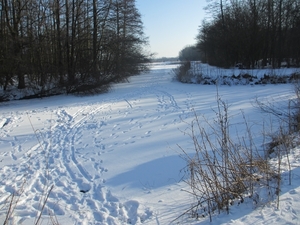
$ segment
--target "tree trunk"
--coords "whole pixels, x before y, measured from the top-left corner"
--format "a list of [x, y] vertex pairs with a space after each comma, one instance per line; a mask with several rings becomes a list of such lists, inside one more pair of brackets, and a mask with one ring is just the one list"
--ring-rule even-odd
[[97, 26], [98, 28], [97, 17], [97, 9], [96, 0], [93, 0], [93, 70], [94, 76], [96, 75], [97, 67], [97, 37], [98, 31]]

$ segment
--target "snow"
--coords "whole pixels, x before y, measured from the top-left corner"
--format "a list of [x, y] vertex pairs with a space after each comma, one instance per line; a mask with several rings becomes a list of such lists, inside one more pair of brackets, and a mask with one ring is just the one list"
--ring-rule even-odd
[[181, 78], [183, 82], [191, 83], [206, 84], [214, 84], [216, 83], [224, 85], [255, 85], [260, 84], [291, 83], [295, 78], [299, 77], [300, 73], [299, 68], [280, 68], [272, 69], [274, 68], [256, 69], [240, 69], [236, 67], [228, 69], [224, 69], [195, 61], [190, 63], [190, 69], [186, 75]]
[[234, 67], [229, 69], [223, 69], [215, 66], [211, 66], [197, 61], [193, 61], [192, 63], [191, 61], [191, 69], [193, 73], [197, 74], [201, 73], [204, 76], [212, 77], [213, 78], [217, 78], [221, 76], [228, 76], [228, 77], [233, 75], [237, 76], [241, 74], [248, 74], [256, 77], [261, 78], [265, 75], [270, 75], [283, 76], [288, 75], [295, 74], [299, 73], [299, 68], [293, 68], [295, 67], [288, 68], [284, 67], [282, 68], [278, 68], [272, 69], [274, 68], [254, 69], [239, 69], [238, 67]]
[[[255, 97], [287, 108], [288, 100], [294, 98], [293, 86], [289, 84], [271, 85], [219, 86], [209, 85], [183, 84], [173, 80], [171, 70], [177, 66], [164, 63], [153, 64], [149, 73], [131, 77], [129, 83], [116, 84], [109, 93], [94, 96], [80, 97], [62, 95], [46, 98], [7, 102], [0, 104], [0, 183], [0, 221], [4, 221], [7, 214], [7, 207], [3, 207], [12, 193], [19, 197], [11, 220], [11, 224], [32, 224], [37, 218], [47, 194], [53, 185], [42, 215], [42, 224], [48, 224], [53, 218], [61, 224], [171, 224], [209, 224], [209, 217], [197, 220], [186, 216], [171, 222], [191, 206], [193, 198], [186, 192], [189, 188], [185, 182], [185, 161], [181, 158], [182, 153], [177, 144], [191, 154], [193, 153], [192, 140], [182, 132], [188, 130], [188, 125], [194, 117], [194, 112], [212, 121], [215, 115], [217, 91], [230, 108], [230, 122], [236, 126], [235, 132], [243, 134], [242, 111], [256, 133], [257, 141], [261, 140], [262, 121], [275, 131], [277, 122], [271, 115], [263, 114], [253, 105]], [[300, 206], [300, 149], [295, 147], [290, 154], [290, 160], [292, 164], [292, 184], [288, 185], [287, 174], [283, 176], [279, 210], [273, 200], [264, 206], [255, 205], [250, 201], [232, 207], [229, 215], [223, 213], [214, 216], [212, 224], [299, 224]], [[287, 163], [283, 161], [283, 169], [287, 169]]]

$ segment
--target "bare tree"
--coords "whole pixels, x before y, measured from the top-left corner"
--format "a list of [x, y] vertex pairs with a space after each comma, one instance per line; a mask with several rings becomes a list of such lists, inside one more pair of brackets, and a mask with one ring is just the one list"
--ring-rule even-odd
[[101, 86], [105, 87], [112, 82], [121, 80], [132, 74], [139, 73], [142, 68], [140, 62], [146, 59], [147, 55], [143, 55], [142, 46], [147, 43], [143, 35], [143, 28], [141, 18], [133, 0], [55, 0], [51, 1], [43, 0], [0, 0], [0, 84], [5, 91], [10, 85], [14, 85], [14, 80], [18, 80], [18, 88], [29, 88], [38, 95], [45, 94], [52, 92], [58, 93], [65, 92], [77, 92], [96, 89], [101, 91]]
[[299, 36], [298, 28], [299, 14], [299, 2], [295, 0], [243, 0], [239, 1], [233, 0], [225, 2], [224, 1], [213, 1], [214, 5], [211, 5], [209, 8], [214, 20], [202, 24], [198, 37], [198, 45], [200, 50], [205, 51], [206, 58], [209, 58], [209, 62], [215, 65], [222, 66], [232, 66], [238, 61], [242, 62], [245, 66], [251, 68], [255, 67], [255, 62], [263, 59], [263, 66], [267, 65], [267, 62], [274, 67], [280, 67], [282, 61], [286, 60], [290, 67], [292, 61], [294, 66], [299, 59], [299, 44], [295, 41]]

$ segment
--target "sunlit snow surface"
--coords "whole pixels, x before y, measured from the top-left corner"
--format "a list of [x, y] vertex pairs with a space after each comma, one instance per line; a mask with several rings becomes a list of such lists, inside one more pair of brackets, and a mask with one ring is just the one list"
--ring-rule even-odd
[[[172, 70], [177, 65], [161, 64], [154, 64], [149, 73], [131, 77], [128, 83], [115, 84], [109, 93], [89, 97], [57, 96], [48, 98], [0, 103], [0, 110], [0, 221], [4, 221], [7, 214], [7, 207], [3, 207], [11, 194], [15, 193], [14, 201], [18, 200], [11, 219], [11, 224], [32, 224], [37, 219], [49, 190], [53, 186], [42, 214], [42, 224], [49, 224], [53, 219], [63, 224], [169, 224], [189, 207], [194, 199], [185, 191], [188, 187], [185, 182], [185, 165], [179, 145], [189, 153], [193, 154], [193, 145], [188, 135], [184, 135], [196, 113], [213, 122], [215, 115], [217, 90], [222, 99], [229, 105], [230, 121], [233, 126], [233, 132], [243, 136], [245, 132], [243, 124], [243, 113], [254, 131], [253, 135], [259, 146], [262, 139], [262, 130], [275, 131], [277, 126], [276, 119], [267, 114], [263, 114], [253, 106], [255, 98], [265, 101], [269, 101], [282, 108], [287, 107], [288, 100], [294, 97], [293, 86], [289, 84], [258, 86], [209, 86], [179, 83], [173, 80]], [[215, 215], [212, 224], [299, 224], [300, 204], [300, 158], [299, 149], [294, 149], [290, 157], [293, 170], [293, 181], [291, 187], [283, 180], [280, 208], [276, 210], [276, 204], [271, 203], [263, 207], [254, 206], [251, 202], [232, 207], [229, 215], [225, 214]], [[197, 221], [186, 216], [172, 223], [177, 224], [209, 224], [208, 217]]]

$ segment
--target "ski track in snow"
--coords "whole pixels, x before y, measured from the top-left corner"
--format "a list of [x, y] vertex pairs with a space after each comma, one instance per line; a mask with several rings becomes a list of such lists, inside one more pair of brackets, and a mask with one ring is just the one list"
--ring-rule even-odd
[[[79, 104], [71, 103], [65, 106], [52, 106], [41, 108], [26, 108], [21, 101], [17, 103], [17, 111], [2, 113], [0, 120], [0, 143], [3, 148], [0, 152], [1, 177], [0, 198], [0, 205], [4, 205], [10, 194], [19, 191], [23, 183], [24, 188], [20, 198], [20, 203], [16, 207], [13, 223], [32, 223], [41, 209], [41, 205], [51, 186], [54, 185], [43, 212], [45, 219], [52, 215], [67, 217], [73, 224], [138, 224], [149, 221], [159, 224], [159, 213], [150, 207], [146, 206], [144, 202], [132, 199], [128, 196], [121, 200], [113, 194], [106, 184], [105, 174], [110, 172], [106, 165], [110, 164], [103, 159], [105, 154], [111, 154], [115, 151], [122, 151], [123, 147], [134, 146], [144, 139], [153, 140], [155, 133], [175, 129], [184, 120], [193, 117], [192, 109], [199, 110], [202, 103], [207, 109], [215, 96], [202, 97], [203, 102], [199, 105], [197, 101], [198, 91], [177, 91], [175, 87], [166, 88], [165, 83], [171, 83], [169, 68], [151, 72], [135, 84], [135, 88], [126, 90], [118, 95], [105, 95], [109, 97], [93, 97], [85, 102], [79, 98]], [[144, 188], [151, 191], [152, 184], [143, 184]], [[6, 214], [5, 210], [0, 210], [0, 219]], [[179, 103], [174, 93], [182, 95]]]
[[[35, 139], [38, 143], [26, 150], [18, 140], [17, 135], [10, 138], [9, 134], [27, 119], [28, 115], [33, 118], [35, 114], [43, 113], [43, 111], [15, 112], [16, 115], [1, 120], [1, 142], [9, 142], [13, 150], [9, 154], [13, 161], [19, 160], [20, 164], [9, 164], [1, 168], [0, 204], [4, 204], [8, 196], [14, 192], [19, 191], [19, 187], [25, 182], [24, 189], [21, 196], [26, 196], [26, 204], [17, 205], [15, 212], [14, 222], [19, 223], [35, 218], [41, 209], [41, 204], [52, 184], [54, 188], [51, 192], [43, 213], [45, 215], [70, 215], [72, 222], [79, 224], [107, 224], [135, 224], [143, 222], [152, 216], [152, 211], [145, 206], [141, 212], [138, 201], [130, 200], [122, 203], [105, 188], [105, 180], [101, 176], [108, 170], [102, 166], [103, 162], [99, 157], [120, 143], [115, 142], [110, 146], [106, 146], [104, 136], [114, 139], [128, 131], [121, 129], [122, 123], [112, 124], [111, 134], [105, 134], [103, 129], [111, 118], [110, 113], [116, 109], [120, 115], [127, 117], [131, 110], [143, 110], [141, 106], [135, 107], [145, 95], [156, 96], [157, 100], [156, 112], [161, 112], [169, 110], [175, 111], [179, 108], [173, 96], [167, 92], [156, 89], [148, 84], [134, 93], [129, 93], [122, 97], [127, 105], [121, 108], [115, 107], [114, 101], [104, 104], [93, 104], [76, 109], [75, 113], [68, 113], [69, 109], [61, 106], [50, 112], [52, 118], [44, 122], [44, 127], [37, 129], [33, 126], [34, 134], [25, 135], [25, 139]], [[132, 130], [139, 129], [155, 120], [160, 120], [161, 116], [152, 117], [146, 111], [143, 118], [130, 118], [128, 122]], [[86, 147], [93, 148], [94, 157], [84, 156], [83, 151]], [[92, 173], [83, 166], [81, 161], [89, 161], [93, 166], [88, 169], [95, 169]], [[93, 143], [85, 143], [83, 138], [87, 135], [93, 135]], [[139, 137], [141, 139], [151, 135], [150, 129]], [[123, 144], [129, 144], [131, 139], [137, 138], [133, 136], [126, 139]], [[139, 100], [131, 98], [139, 95]], [[7, 156], [8, 152], [4, 152], [1, 156]], [[20, 152], [19, 156], [14, 155], [16, 151]], [[10, 127], [6, 126], [11, 121], [13, 121]], [[121, 100], [116, 98], [115, 103]], [[99, 121], [99, 116], [104, 119]], [[20, 161], [17, 157], [23, 158]], [[0, 213], [4, 215], [5, 211]]]

